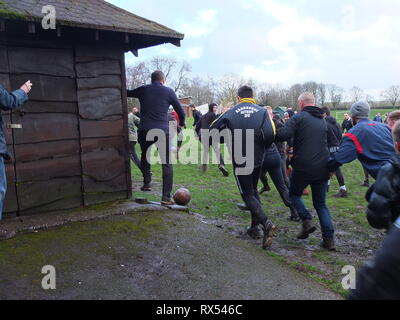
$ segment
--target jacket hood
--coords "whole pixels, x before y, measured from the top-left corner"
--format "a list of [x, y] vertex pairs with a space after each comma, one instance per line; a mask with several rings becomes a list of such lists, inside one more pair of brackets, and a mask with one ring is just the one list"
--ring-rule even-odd
[[308, 106], [303, 109], [303, 112], [307, 112], [311, 114], [315, 117], [323, 119], [324, 117], [324, 112], [321, 108], [314, 106]]

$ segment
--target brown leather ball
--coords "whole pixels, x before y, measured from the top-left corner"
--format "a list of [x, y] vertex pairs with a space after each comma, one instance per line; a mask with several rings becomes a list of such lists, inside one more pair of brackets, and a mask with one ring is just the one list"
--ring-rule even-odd
[[174, 195], [173, 198], [176, 204], [178, 205], [185, 206], [189, 204], [191, 200], [191, 194], [189, 190], [185, 188], [180, 188], [182, 189], [177, 190]]

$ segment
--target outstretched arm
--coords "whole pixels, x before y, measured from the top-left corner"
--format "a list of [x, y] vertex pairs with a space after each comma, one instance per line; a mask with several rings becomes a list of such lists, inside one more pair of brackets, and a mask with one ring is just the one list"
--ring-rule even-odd
[[10, 93], [1, 86], [0, 87], [0, 108], [4, 110], [7, 110], [17, 108], [28, 100], [28, 96], [27, 94], [31, 91], [32, 85], [33, 84], [29, 81], [28, 81], [19, 89], [11, 93]]

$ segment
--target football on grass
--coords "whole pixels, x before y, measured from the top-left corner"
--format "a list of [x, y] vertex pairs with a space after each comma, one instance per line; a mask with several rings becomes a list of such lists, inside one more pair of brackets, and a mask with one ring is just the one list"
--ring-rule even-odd
[[188, 205], [191, 200], [191, 195], [189, 190], [185, 188], [178, 189], [175, 193], [173, 198], [176, 204], [179, 205], [184, 206]]

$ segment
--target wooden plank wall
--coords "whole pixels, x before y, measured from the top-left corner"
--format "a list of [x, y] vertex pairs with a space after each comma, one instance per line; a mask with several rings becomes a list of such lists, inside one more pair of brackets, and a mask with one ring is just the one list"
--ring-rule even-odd
[[127, 131], [125, 131], [122, 95], [123, 86], [120, 60], [121, 50], [102, 47], [86, 46], [77, 46], [76, 51], [76, 67], [81, 138], [84, 200], [85, 205], [90, 205], [117, 199], [126, 199], [131, 189], [127, 184], [126, 174], [131, 171], [125, 159], [129, 159], [128, 150], [126, 146]]
[[19, 206], [20, 215], [25, 215], [95, 204], [113, 200], [130, 198], [131, 192], [129, 155], [127, 145], [126, 110], [123, 110], [122, 92], [125, 88], [123, 77], [120, 49], [111, 49], [100, 47], [78, 46], [74, 48], [33, 48], [14, 45], [7, 47], [0, 47], [0, 83], [8, 89], [17, 88], [29, 78], [34, 84], [29, 102], [22, 107], [21, 112], [3, 113], [3, 123], [23, 124], [22, 130], [6, 130], [9, 149], [14, 155], [14, 163], [7, 164], [8, 191], [6, 198], [5, 213], [15, 214]]

